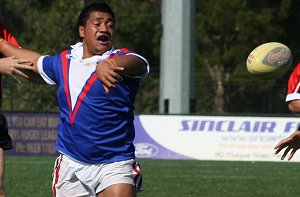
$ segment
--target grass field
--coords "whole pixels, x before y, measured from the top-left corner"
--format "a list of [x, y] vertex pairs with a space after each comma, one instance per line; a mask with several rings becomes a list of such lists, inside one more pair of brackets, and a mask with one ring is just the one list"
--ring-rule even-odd
[[[237, 197], [295, 197], [300, 197], [300, 163], [292, 162], [248, 162], [226, 161], [207, 161], [185, 160], [161, 160], [139, 159], [142, 169], [143, 174], [144, 192], [138, 194], [139, 197]], [[54, 159], [53, 157], [28, 157], [6, 156], [6, 167], [5, 186], [9, 197], [51, 197], [51, 176]]]

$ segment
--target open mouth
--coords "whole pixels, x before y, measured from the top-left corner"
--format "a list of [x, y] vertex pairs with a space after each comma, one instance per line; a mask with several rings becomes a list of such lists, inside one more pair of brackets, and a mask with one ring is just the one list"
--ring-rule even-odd
[[105, 42], [111, 40], [108, 36], [102, 35], [98, 37], [97, 40], [100, 41]]

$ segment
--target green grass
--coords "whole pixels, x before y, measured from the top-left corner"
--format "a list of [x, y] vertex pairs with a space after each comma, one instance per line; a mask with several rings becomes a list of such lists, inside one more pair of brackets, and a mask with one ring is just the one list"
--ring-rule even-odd
[[[292, 162], [253, 162], [221, 161], [171, 160], [161, 160], [139, 159], [142, 169], [143, 176], [144, 192], [139, 193], [138, 196], [143, 197], [226, 197], [280, 197], [284, 196], [293, 197], [300, 197], [300, 163]], [[52, 197], [51, 188], [52, 172], [54, 157], [26, 157], [6, 156], [6, 168], [5, 185], [8, 196], [19, 197]]]

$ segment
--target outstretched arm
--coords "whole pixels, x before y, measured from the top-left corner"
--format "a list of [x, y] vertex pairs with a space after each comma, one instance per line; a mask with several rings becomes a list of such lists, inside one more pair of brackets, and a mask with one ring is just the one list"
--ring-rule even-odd
[[289, 110], [294, 113], [299, 114], [300, 114], [300, 100], [299, 99], [295, 100], [289, 101], [288, 106]]
[[37, 67], [37, 61], [38, 59], [41, 55], [38, 53], [34, 51], [22, 48], [19, 48], [13, 45], [1, 38], [0, 39], [0, 53], [4, 54], [3, 55], [8, 57], [13, 56], [18, 59], [26, 59], [30, 61], [34, 69], [33, 70], [34, 72], [23, 70], [22, 71], [26, 73], [29, 77], [29, 80], [36, 82], [42, 83], [43, 81], [38, 72]]
[[143, 75], [145, 72], [147, 65], [143, 60], [136, 56], [132, 55], [127, 55], [125, 56], [120, 56], [110, 59], [108, 59], [99, 63], [96, 68], [96, 72], [103, 85], [106, 92], [109, 92], [109, 88], [115, 88], [116, 86], [115, 84], [123, 80], [121, 75], [127, 75], [132, 76]]
[[[288, 137], [280, 141], [274, 148], [276, 150], [275, 154], [278, 154], [282, 149], [286, 148], [281, 158], [282, 161], [287, 155], [290, 152], [289, 157], [288, 155], [288, 160], [291, 160], [295, 153], [300, 147], [300, 130], [297, 130]], [[291, 150], [291, 153], [290, 151]]]

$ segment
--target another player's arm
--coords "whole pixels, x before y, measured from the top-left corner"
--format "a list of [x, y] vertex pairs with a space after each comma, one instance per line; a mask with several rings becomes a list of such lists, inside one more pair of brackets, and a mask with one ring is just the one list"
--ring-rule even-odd
[[98, 76], [99, 79], [101, 80], [106, 91], [107, 93], [109, 88], [112, 88], [116, 87], [116, 83], [123, 80], [122, 75], [135, 76], [144, 74], [146, 69], [147, 69], [147, 64], [140, 58], [134, 55], [127, 55], [125, 56], [120, 56], [110, 59], [108, 59], [99, 63], [96, 68], [96, 72]]
[[30, 78], [23, 72], [21, 71], [25, 70], [32, 70], [34, 69], [33, 66], [27, 65], [30, 64], [30, 61], [25, 59], [16, 59], [13, 57], [6, 57], [0, 59], [0, 73], [12, 77], [17, 83], [21, 83], [20, 79], [16, 76], [18, 75], [26, 79]]
[[300, 114], [300, 100], [293, 100], [288, 102], [288, 107], [291, 112], [295, 113]]
[[282, 154], [281, 159], [282, 161], [289, 153], [288, 160], [291, 160], [296, 152], [300, 147], [300, 128], [297, 129], [297, 130], [288, 137], [280, 141], [274, 148], [276, 150], [275, 153], [276, 154], [277, 154], [282, 151], [281, 150], [285, 149], [284, 153]]
[[39, 83], [44, 83], [43, 79], [40, 76], [38, 72], [37, 65], [37, 61], [38, 59], [41, 55], [38, 53], [29, 49], [19, 48], [11, 44], [0, 37], [0, 53], [4, 54], [3, 55], [8, 57], [13, 56], [18, 59], [26, 59], [30, 61], [32, 66], [34, 67], [34, 70], [33, 71], [27, 70], [22, 70], [25, 74], [29, 76], [28, 80]]

